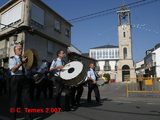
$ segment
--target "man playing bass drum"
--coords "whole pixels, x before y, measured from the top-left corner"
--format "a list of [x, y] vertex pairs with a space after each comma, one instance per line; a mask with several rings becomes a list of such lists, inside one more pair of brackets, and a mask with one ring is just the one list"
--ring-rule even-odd
[[59, 98], [61, 98], [61, 94], [64, 89], [65, 95], [65, 111], [70, 111], [71, 107], [70, 109], [70, 87], [65, 85], [64, 86], [63, 80], [64, 79], [60, 78], [60, 74], [61, 70], [63, 70], [65, 63], [63, 59], [64, 59], [65, 55], [65, 54], [64, 50], [58, 50], [57, 53], [57, 58], [53, 60], [51, 65], [50, 67], [50, 71], [53, 72], [55, 79], [54, 78], [55, 82], [56, 91], [55, 95], [56, 99], [56, 107], [60, 107], [59, 108], [61, 107], [61, 102], [60, 104], [61, 99]]

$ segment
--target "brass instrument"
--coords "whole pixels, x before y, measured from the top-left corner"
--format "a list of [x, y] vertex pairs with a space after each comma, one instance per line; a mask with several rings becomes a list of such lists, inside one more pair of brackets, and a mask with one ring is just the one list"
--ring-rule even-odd
[[30, 49], [28, 49], [24, 51], [24, 55], [23, 56], [28, 58], [27, 63], [26, 61], [25, 66], [27, 70], [31, 70], [33, 67], [37, 65], [37, 61], [38, 57], [35, 51], [36, 50]]

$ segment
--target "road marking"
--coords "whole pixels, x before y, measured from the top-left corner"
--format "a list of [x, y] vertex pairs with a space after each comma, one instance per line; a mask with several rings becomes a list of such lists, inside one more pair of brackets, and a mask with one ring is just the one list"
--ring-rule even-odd
[[133, 102], [127, 101], [112, 101], [110, 102], [121, 103], [131, 103]]
[[160, 105], [160, 103], [156, 103], [155, 103], [150, 102], [146, 104], [150, 105]]

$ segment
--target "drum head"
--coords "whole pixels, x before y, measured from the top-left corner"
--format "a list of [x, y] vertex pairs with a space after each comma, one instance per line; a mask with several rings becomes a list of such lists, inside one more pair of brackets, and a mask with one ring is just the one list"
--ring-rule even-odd
[[65, 65], [65, 66], [61, 72], [60, 73], [60, 77], [65, 80], [70, 80], [76, 77], [82, 72], [83, 68], [83, 64], [81, 62], [77, 61], [72, 61], [74, 62], [71, 62]]
[[28, 58], [28, 61], [25, 65], [27, 70], [30, 70], [32, 68], [34, 60], [34, 55], [32, 50], [31, 49], [27, 49], [26, 51], [25, 49], [24, 56]]

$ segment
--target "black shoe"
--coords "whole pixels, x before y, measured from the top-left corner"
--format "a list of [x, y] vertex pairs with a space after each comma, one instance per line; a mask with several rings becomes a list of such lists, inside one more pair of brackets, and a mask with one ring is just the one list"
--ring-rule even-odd
[[77, 107], [80, 107], [82, 105], [79, 103], [77, 103]]
[[31, 114], [27, 114], [27, 116], [26, 114], [24, 120], [33, 120], [33, 119]]
[[70, 108], [66, 108], [65, 107], [64, 111], [68, 112], [72, 110]]
[[96, 105], [97, 104], [101, 105], [103, 103], [100, 101], [96, 101]]

